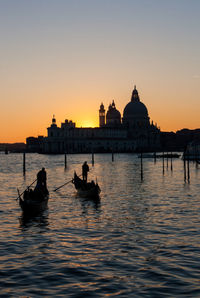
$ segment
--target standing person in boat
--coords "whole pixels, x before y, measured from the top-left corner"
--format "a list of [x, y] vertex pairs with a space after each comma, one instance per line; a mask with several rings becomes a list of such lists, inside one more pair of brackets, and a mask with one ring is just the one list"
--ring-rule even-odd
[[84, 181], [87, 182], [87, 176], [89, 171], [89, 167], [87, 163], [87, 161], [85, 161], [82, 166], [82, 176]]
[[37, 174], [37, 184], [35, 188], [36, 191], [41, 191], [39, 190], [46, 192], [44, 193], [48, 193], [46, 181], [47, 179], [47, 175], [44, 167], [43, 166], [42, 170], [40, 170]]

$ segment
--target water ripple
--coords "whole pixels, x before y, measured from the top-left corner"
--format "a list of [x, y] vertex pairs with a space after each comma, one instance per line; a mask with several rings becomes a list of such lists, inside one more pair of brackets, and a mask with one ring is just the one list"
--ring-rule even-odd
[[[1, 185], [0, 208], [1, 220], [0, 231], [1, 235], [0, 244], [0, 281], [1, 297], [39, 297], [43, 296], [52, 297], [64, 296], [71, 297], [103, 297], [107, 296], [116, 297], [189, 297], [200, 296], [199, 276], [200, 272], [200, 225], [199, 216], [200, 212], [199, 191], [200, 172], [196, 169], [195, 165], [191, 165], [191, 178], [190, 185], [184, 182], [182, 160], [173, 160], [173, 173], [168, 168], [163, 175], [162, 166], [162, 161], [153, 162], [149, 159], [143, 161], [144, 179], [141, 182], [140, 161], [135, 154], [115, 154], [115, 162], [112, 163], [110, 154], [96, 154], [94, 167], [90, 166], [91, 170], [90, 175], [91, 179], [98, 177], [98, 182], [102, 190], [100, 200], [94, 201], [81, 198], [77, 196], [72, 184], [67, 185], [55, 193], [53, 189], [71, 179], [75, 169], [79, 174], [82, 162], [91, 160], [91, 155], [68, 155], [68, 167], [64, 171], [64, 157], [60, 155], [53, 156], [33, 154], [27, 154], [27, 171], [24, 177], [22, 171], [22, 154], [0, 154], [0, 177]], [[37, 216], [27, 217], [20, 209], [17, 200], [17, 187], [22, 192], [35, 178], [37, 171], [43, 166], [47, 168], [50, 198], [47, 210]]]

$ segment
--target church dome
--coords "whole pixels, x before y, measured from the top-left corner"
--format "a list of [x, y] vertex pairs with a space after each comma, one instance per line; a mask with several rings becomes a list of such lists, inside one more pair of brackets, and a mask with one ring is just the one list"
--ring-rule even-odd
[[120, 112], [116, 109], [114, 110], [108, 110], [106, 116], [107, 119], [117, 119], [121, 118], [121, 116]]
[[129, 102], [124, 109], [123, 117], [130, 116], [148, 116], [148, 112], [146, 106], [141, 102]]
[[121, 123], [121, 116], [120, 112], [116, 109], [114, 101], [113, 101], [111, 105], [110, 103], [108, 110], [106, 114], [106, 125], [111, 126], [120, 125]]
[[114, 101], [113, 100], [112, 106], [110, 103], [108, 110], [106, 114], [106, 118], [109, 119], [121, 119], [121, 115], [119, 111], [116, 109]]
[[140, 100], [136, 86], [135, 85], [133, 92], [132, 93], [131, 102], [130, 102], [125, 106], [123, 114], [124, 120], [128, 117], [128, 118], [133, 117], [148, 117], [148, 111], [146, 107]]

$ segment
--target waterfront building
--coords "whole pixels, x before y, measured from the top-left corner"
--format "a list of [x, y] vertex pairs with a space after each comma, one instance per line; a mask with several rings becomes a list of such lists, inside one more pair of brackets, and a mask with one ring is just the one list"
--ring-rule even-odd
[[[55, 117], [53, 117], [51, 125], [47, 129], [47, 137], [43, 137], [39, 142], [35, 139], [35, 143], [39, 143], [40, 147], [38, 150], [43, 153], [78, 153], [101, 152], [130, 152], [151, 151], [160, 150], [160, 129], [150, 121], [147, 108], [141, 101], [137, 90], [135, 86], [129, 103], [125, 106], [122, 119], [121, 114], [117, 109], [114, 100], [109, 106], [106, 113], [103, 103], [101, 103], [99, 111], [99, 127], [91, 128], [83, 128], [77, 127], [73, 121], [66, 120], [61, 126], [57, 126]], [[33, 138], [27, 138], [27, 148], [30, 152], [33, 144]]]
[[183, 157], [187, 159], [200, 161], [200, 141], [198, 140], [194, 140], [196, 141], [189, 142], [185, 148]]

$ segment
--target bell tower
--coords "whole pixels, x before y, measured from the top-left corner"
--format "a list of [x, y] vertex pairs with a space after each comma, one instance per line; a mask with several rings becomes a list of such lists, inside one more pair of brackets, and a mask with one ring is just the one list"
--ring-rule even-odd
[[101, 127], [105, 126], [105, 111], [103, 103], [101, 103], [99, 111], [99, 127]]

